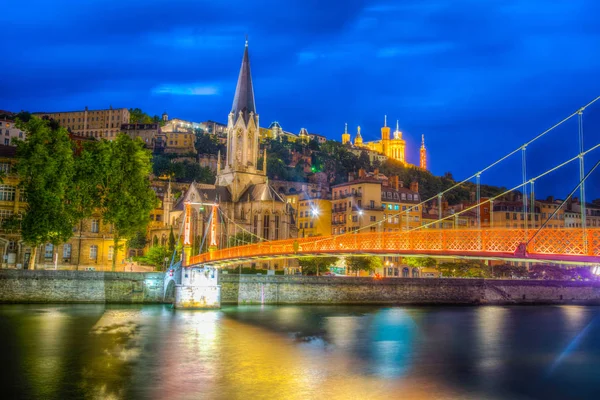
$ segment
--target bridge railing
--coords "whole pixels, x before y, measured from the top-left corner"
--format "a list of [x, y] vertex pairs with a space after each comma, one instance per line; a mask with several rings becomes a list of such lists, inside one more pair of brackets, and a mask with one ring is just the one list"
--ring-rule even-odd
[[[271, 241], [217, 250], [191, 257], [190, 265], [226, 260], [287, 255], [344, 254], [358, 253], [439, 254], [476, 255], [480, 253], [501, 255], [514, 254], [519, 244], [526, 242], [535, 235], [535, 230], [513, 229], [499, 229], [435, 230], [431, 229], [406, 232], [372, 232], [323, 237], [314, 237]], [[600, 228], [588, 228], [584, 236], [582, 229], [564, 228], [545, 229], [535, 236], [527, 247], [527, 254], [585, 256], [600, 256]]]

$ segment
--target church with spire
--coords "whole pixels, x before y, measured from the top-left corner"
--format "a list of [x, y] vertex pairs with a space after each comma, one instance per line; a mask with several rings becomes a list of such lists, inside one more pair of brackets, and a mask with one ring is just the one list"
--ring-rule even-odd
[[[396, 121], [396, 128], [391, 137], [391, 130], [387, 123], [387, 116], [384, 116], [384, 125], [381, 129], [381, 140], [364, 142], [361, 133], [361, 127], [359, 126], [353, 143], [351, 139], [351, 136], [348, 132], [347, 124], [345, 124], [345, 129], [342, 135], [342, 143], [358, 148], [364, 148], [384, 155], [389, 159], [397, 160], [407, 166], [417, 166], [409, 163], [406, 158], [406, 141], [402, 138], [402, 133], [399, 129], [399, 121]], [[418, 167], [427, 170], [427, 156], [424, 141], [424, 135], [422, 135], [422, 142], [420, 150], [420, 161]]]
[[[226, 158], [223, 166], [219, 155], [215, 184], [204, 184], [192, 183], [186, 191], [175, 202], [170, 184], [163, 202], [165, 223], [174, 227], [180, 227], [186, 203], [195, 205], [192, 210], [192, 226], [194, 238], [202, 237], [208, 225], [212, 205], [216, 204], [219, 210], [217, 227], [219, 248], [227, 247], [227, 243], [233, 241], [241, 245], [246, 241], [254, 242], [292, 238], [298, 237], [293, 210], [282, 194], [274, 190], [269, 183], [266, 171], [267, 159], [265, 150], [263, 160], [259, 166], [258, 161], [261, 151], [259, 144], [259, 116], [256, 109], [250, 64], [248, 41], [246, 42], [232, 107], [227, 117], [227, 137]], [[275, 269], [284, 268], [289, 261], [273, 260], [257, 267]]]

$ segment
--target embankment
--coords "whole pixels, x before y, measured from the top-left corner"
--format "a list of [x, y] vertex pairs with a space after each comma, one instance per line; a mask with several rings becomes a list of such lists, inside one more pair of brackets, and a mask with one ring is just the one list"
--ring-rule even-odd
[[[466, 304], [600, 304], [600, 282], [458, 279], [409, 278], [376, 280], [368, 278], [334, 277], [257, 276], [220, 275], [222, 304]], [[54, 271], [0, 270], [0, 303], [163, 303], [163, 273], [99, 272], [75, 271]]]

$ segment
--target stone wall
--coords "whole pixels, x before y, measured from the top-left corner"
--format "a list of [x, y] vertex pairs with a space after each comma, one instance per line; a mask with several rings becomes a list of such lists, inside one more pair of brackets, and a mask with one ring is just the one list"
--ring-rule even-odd
[[462, 279], [442, 279], [412, 278], [375, 280], [371, 278], [326, 277], [266, 276], [250, 276], [220, 275], [222, 304], [546, 304], [550, 303], [563, 304], [600, 304], [600, 282], [591, 282], [504, 280]]
[[[370, 278], [279, 276], [242, 276], [221, 274], [219, 278], [222, 304], [549, 304], [600, 304], [600, 282], [539, 281], [515, 280], [454, 279], [412, 278], [374, 280]], [[151, 303], [163, 302], [163, 273], [56, 271], [0, 270], [0, 303]]]
[[163, 296], [163, 273], [98, 272], [78, 271], [10, 270], [1, 270], [0, 275], [0, 303], [155, 303], [162, 302]]

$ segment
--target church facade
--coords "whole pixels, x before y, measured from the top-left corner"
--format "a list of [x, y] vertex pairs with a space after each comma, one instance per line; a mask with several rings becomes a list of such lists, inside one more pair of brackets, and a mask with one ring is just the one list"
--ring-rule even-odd
[[[390, 127], [387, 126], [387, 115], [384, 119], [384, 125], [381, 129], [381, 140], [376, 141], [364, 142], [361, 133], [361, 129], [358, 125], [356, 136], [352, 144], [351, 136], [348, 132], [346, 124], [344, 133], [342, 135], [342, 143], [347, 144], [359, 149], [362, 148], [377, 152], [391, 159], [397, 160], [407, 166], [415, 166], [407, 162], [406, 155], [406, 141], [402, 138], [402, 133], [399, 129], [399, 124], [397, 120], [396, 129], [391, 137]], [[421, 145], [419, 155], [419, 168], [427, 169], [427, 154], [424, 141], [424, 135], [422, 135]]]
[[[197, 241], [202, 241], [212, 218], [217, 218], [217, 247], [223, 248], [236, 244], [292, 238], [297, 237], [297, 230], [292, 207], [285, 199], [285, 195], [276, 191], [269, 183], [266, 172], [266, 152], [261, 166], [257, 164], [260, 153], [259, 142], [259, 116], [256, 112], [247, 41], [231, 110], [227, 120], [227, 152], [223, 166], [218, 156], [216, 183], [212, 185], [192, 183], [176, 201], [169, 184], [163, 200], [163, 220], [168, 229], [180, 230], [186, 211], [191, 213], [191, 235]], [[256, 268], [281, 269], [288, 267], [292, 261], [284, 260], [257, 262]], [[195, 251], [200, 251], [203, 245], [198, 245]], [[212, 215], [213, 208], [218, 211]]]

